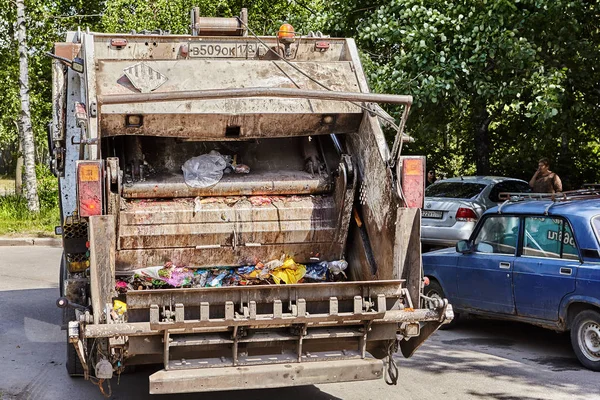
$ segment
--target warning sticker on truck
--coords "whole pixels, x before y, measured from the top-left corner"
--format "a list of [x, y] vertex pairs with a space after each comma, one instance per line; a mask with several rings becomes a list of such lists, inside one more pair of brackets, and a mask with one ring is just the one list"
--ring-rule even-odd
[[257, 44], [253, 43], [244, 43], [224, 41], [202, 41], [200, 42], [191, 42], [189, 45], [189, 56], [192, 58], [253, 58], [257, 51]]

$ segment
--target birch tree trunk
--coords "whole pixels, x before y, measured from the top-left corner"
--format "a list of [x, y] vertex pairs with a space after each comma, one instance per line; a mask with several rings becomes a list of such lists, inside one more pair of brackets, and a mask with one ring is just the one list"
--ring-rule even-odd
[[39, 201], [37, 191], [37, 182], [35, 170], [35, 147], [34, 138], [31, 121], [29, 91], [28, 62], [26, 35], [25, 9], [24, 0], [16, 0], [17, 8], [17, 32], [20, 72], [20, 88], [21, 112], [19, 124], [20, 138], [22, 145], [25, 169], [24, 168], [25, 193], [28, 204], [28, 209], [33, 212], [39, 212]]

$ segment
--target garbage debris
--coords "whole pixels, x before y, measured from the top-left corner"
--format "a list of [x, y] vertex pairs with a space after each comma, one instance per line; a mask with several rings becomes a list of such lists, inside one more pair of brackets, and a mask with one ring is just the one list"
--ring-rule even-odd
[[304, 276], [306, 272], [306, 268], [305, 265], [296, 263], [292, 258], [286, 258], [282, 265], [272, 270], [271, 275], [273, 279], [276, 284], [281, 284], [282, 280], [286, 284], [294, 284], [299, 282]]
[[184, 176], [184, 180], [187, 185], [196, 188], [206, 188], [214, 185], [222, 179], [224, 173], [249, 174], [251, 169], [248, 165], [237, 163], [237, 154], [233, 158], [228, 155], [223, 155], [213, 149], [210, 153], [191, 158], [184, 163], [182, 169]]
[[228, 165], [226, 158], [216, 151], [212, 151], [208, 154], [204, 154], [190, 159], [185, 162], [182, 167], [185, 183], [189, 186], [196, 188], [206, 188], [214, 185], [220, 181], [223, 175], [223, 172]]
[[344, 260], [337, 260], [339, 261], [334, 261], [328, 262], [328, 268], [330, 273], [336, 278], [341, 274], [346, 279], [346, 275], [344, 271], [348, 268], [348, 263]]
[[[346, 279], [345, 270], [348, 265], [346, 261], [342, 260], [328, 262], [326, 261], [304, 265], [296, 262], [290, 257], [272, 260], [264, 264], [260, 262], [254, 265], [234, 267], [196, 268], [185, 266], [175, 266], [172, 262], [168, 262], [163, 266], [155, 266], [134, 270], [131, 276], [117, 278], [115, 287], [118, 293], [123, 294], [130, 290], [143, 290], [187, 287], [188, 288], [208, 288], [251, 285], [311, 283], [342, 280]], [[123, 308], [126, 312], [126, 304], [122, 303]], [[116, 311], [117, 304], [115, 299], [114, 307]]]
[[316, 281], [318, 282], [327, 280], [328, 264], [327, 262], [321, 262], [319, 263], [313, 263], [307, 265], [306, 269], [305, 279], [312, 281]]

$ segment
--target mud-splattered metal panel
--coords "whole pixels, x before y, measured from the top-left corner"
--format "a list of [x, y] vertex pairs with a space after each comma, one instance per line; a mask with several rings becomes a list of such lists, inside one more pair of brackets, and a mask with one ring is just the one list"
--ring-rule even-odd
[[332, 259], [342, 257], [343, 244], [335, 243], [338, 216], [332, 196], [295, 196], [287, 198], [274, 198], [267, 204], [257, 205], [245, 198], [216, 198], [149, 201], [127, 201], [120, 213], [119, 240], [120, 250], [117, 256], [117, 266], [122, 270], [151, 265], [159, 265], [167, 261], [193, 266], [243, 265], [280, 258], [283, 254], [292, 255], [300, 262], [310, 262], [311, 258]]
[[[276, 55], [266, 49], [265, 45], [260, 45], [257, 39], [253, 37], [203, 37], [183, 35], [137, 35], [110, 33], [94, 33], [95, 57], [99, 59], [168, 60], [182, 60], [199, 57], [208, 59], [224, 55], [222, 54], [208, 54], [210, 50], [201, 55], [201, 44], [214, 45], [216, 41], [223, 47], [252, 47], [255, 51], [245, 52], [245, 58], [266, 60], [277, 59]], [[344, 60], [348, 59], [347, 39], [341, 38], [311, 38], [303, 37], [291, 46], [292, 54], [290, 58], [293, 61], [310, 61], [327, 62]], [[262, 37], [261, 39], [270, 48], [277, 48], [277, 40], [272, 37]], [[126, 46], [115, 46], [111, 44], [111, 39], [123, 39], [128, 40]], [[326, 50], [318, 46], [324, 42], [330, 46]], [[198, 48], [198, 54], [194, 53], [194, 48]], [[236, 54], [233, 58], [239, 58], [239, 54]]]
[[[160, 137], [170, 137], [186, 139], [207, 141], [214, 140], [221, 141], [232, 140], [323, 135], [334, 133], [341, 134], [355, 132], [362, 118], [362, 114], [297, 114], [293, 113], [281, 114], [258, 113], [254, 114], [183, 114], [163, 113], [144, 115], [142, 126], [127, 126], [125, 114], [104, 114], [101, 121], [101, 131], [103, 137], [128, 135], [138, 135]], [[227, 133], [231, 127], [238, 130], [236, 136], [231, 136]]]
[[[143, 64], [167, 79], [154, 93], [197, 90], [259, 87], [298, 88], [316, 90], [324, 90], [323, 88], [282, 61], [242, 60], [165, 60], [161, 61], [145, 60]], [[102, 106], [101, 114], [160, 114], [197, 113], [220, 114], [292, 113], [327, 114], [361, 113], [361, 108], [346, 102], [339, 102], [299, 99], [284, 99], [256, 98], [201, 101], [179, 101], [154, 103]], [[327, 63], [309, 62], [295, 63], [303, 72], [335, 91], [360, 92], [354, 68], [350, 62], [340, 61]], [[138, 63], [138, 60], [110, 61], [99, 60], [96, 76], [98, 95], [127, 94], [139, 92], [125, 75], [125, 70]]]
[[186, 184], [182, 174], [165, 174], [153, 176], [144, 181], [123, 185], [122, 196], [126, 198], [162, 198], [208, 196], [275, 195], [320, 194], [329, 192], [332, 188], [330, 180], [321, 175], [314, 175], [303, 171], [276, 170], [272, 171], [252, 171], [248, 174], [227, 174], [216, 184], [207, 188], [194, 188]]

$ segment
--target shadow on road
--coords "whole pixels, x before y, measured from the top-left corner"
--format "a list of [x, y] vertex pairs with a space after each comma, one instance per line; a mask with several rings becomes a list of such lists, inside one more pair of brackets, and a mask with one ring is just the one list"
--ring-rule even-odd
[[[586, 369], [580, 365], [571, 348], [569, 335], [521, 323], [480, 319], [473, 319], [464, 320], [452, 330], [438, 331], [416, 354], [412, 360], [404, 361], [404, 368], [418, 367], [425, 372], [438, 375], [458, 373], [468, 376], [482, 376], [493, 378], [495, 382], [506, 382], [506, 385], [519, 384], [574, 396], [586, 396], [592, 393], [600, 393], [600, 388], [596, 383], [600, 377], [597, 373]], [[476, 398], [507, 400], [515, 399], [536, 400], [545, 397], [513, 397], [504, 392], [479, 392], [470, 390], [465, 393]], [[565, 374], [577, 373], [577, 383]], [[398, 363], [403, 361], [399, 356]]]
[[[64, 365], [66, 352], [66, 332], [60, 329], [62, 314], [55, 304], [58, 293], [57, 288], [8, 291], [0, 291], [0, 338], [0, 399], [100, 399], [104, 398], [97, 387], [82, 378], [69, 378]], [[161, 367], [141, 367], [134, 373], [122, 375], [118, 385], [116, 379], [112, 380], [112, 399], [176, 399], [180, 400], [197, 399], [223, 400], [242, 397], [246, 400], [272, 399], [299, 400], [332, 400], [339, 399], [313, 386], [305, 386], [290, 388], [257, 390], [237, 391], [153, 396], [148, 394], [148, 376]]]

